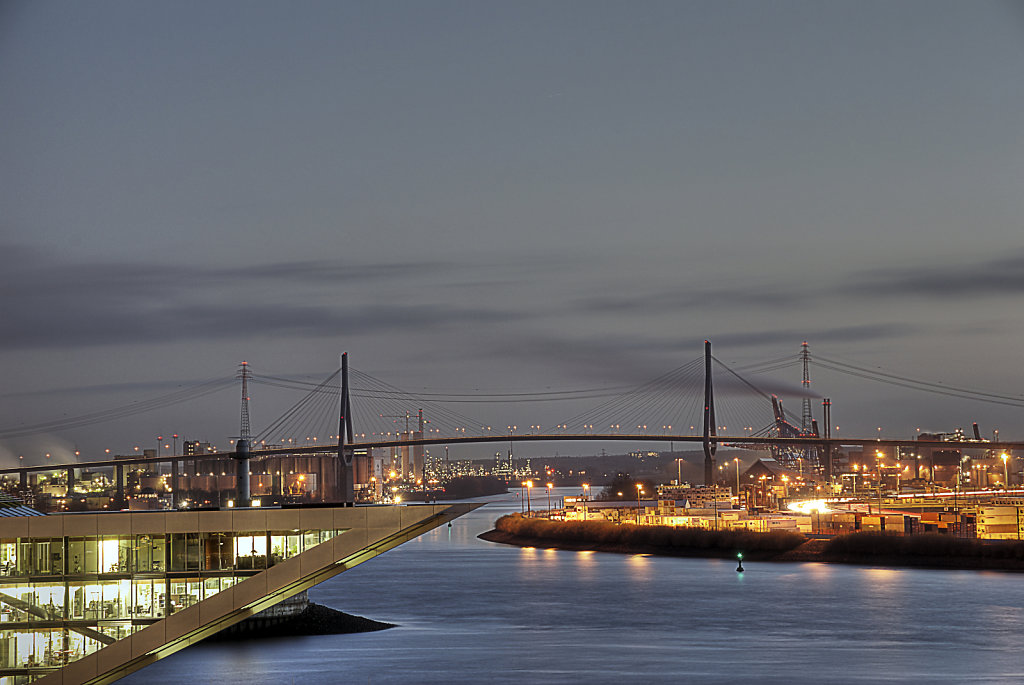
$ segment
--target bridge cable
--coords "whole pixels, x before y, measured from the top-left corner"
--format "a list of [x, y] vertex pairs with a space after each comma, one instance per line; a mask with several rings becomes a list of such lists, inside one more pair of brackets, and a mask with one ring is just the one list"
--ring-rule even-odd
[[148, 399], [67, 418], [20, 426], [11, 426], [0, 430], [0, 438], [17, 438], [42, 433], [94, 425], [153, 411], [210, 395], [235, 385], [235, 377], [231, 377], [214, 379], [174, 391], [167, 394]]

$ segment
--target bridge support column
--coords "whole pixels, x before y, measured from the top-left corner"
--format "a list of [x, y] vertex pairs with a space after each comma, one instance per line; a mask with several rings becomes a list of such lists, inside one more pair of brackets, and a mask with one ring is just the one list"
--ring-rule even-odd
[[236, 445], [236, 451], [234, 457], [236, 461], [236, 506], [243, 507], [247, 507], [251, 506], [249, 462], [250, 456], [250, 449], [248, 440], [244, 439], [239, 439]]
[[713, 485], [715, 464], [714, 456], [717, 450], [717, 441], [712, 439], [717, 436], [717, 430], [714, 406], [712, 376], [712, 364], [711, 345], [710, 341], [705, 340], [705, 398], [703, 422], [703, 447], [705, 455], [704, 470], [704, 479], [705, 485]]
[[354, 474], [353, 454], [351, 448], [346, 448], [346, 442], [351, 443], [354, 438], [349, 390], [348, 365], [347, 353], [342, 353], [341, 358], [341, 380], [340, 409], [337, 453], [339, 469], [339, 481], [341, 501], [347, 506], [354, 506]]
[[824, 429], [823, 436], [826, 440], [822, 447], [823, 458], [822, 462], [823, 474], [826, 484], [831, 486], [833, 479], [832, 448], [830, 429], [831, 423], [831, 402], [829, 398], [823, 399], [823, 415]]
[[172, 505], [176, 500], [180, 501], [178, 494], [179, 493], [180, 469], [179, 461], [175, 458], [171, 463], [171, 495]]
[[124, 484], [124, 472], [122, 463], [115, 466], [115, 480], [116, 484], [115, 505], [117, 509], [125, 509]]

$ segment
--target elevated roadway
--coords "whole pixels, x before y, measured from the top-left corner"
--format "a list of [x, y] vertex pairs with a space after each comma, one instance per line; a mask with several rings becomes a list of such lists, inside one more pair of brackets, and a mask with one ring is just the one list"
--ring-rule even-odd
[[[546, 434], [505, 434], [447, 437], [435, 436], [416, 439], [395, 439], [355, 442], [345, 445], [345, 451], [379, 448], [443, 445], [448, 446], [503, 443], [581, 442], [682, 443], [702, 444], [703, 436], [686, 434], [562, 433]], [[869, 446], [874, 448], [889, 447], [908, 447], [920, 449], [964, 449], [1006, 451], [1024, 451], [1024, 441], [935, 441], [845, 437], [819, 438], [728, 436], [721, 435], [713, 438], [711, 442], [724, 447], [748, 447], [782, 445], [812, 447]], [[232, 451], [203, 454], [149, 457], [125, 457], [116, 459], [18, 467], [0, 469], [0, 475], [88, 468], [102, 468], [122, 465], [158, 463], [172, 461], [232, 458], [236, 454]], [[250, 456], [255, 459], [264, 456], [337, 453], [337, 445], [310, 446], [264, 449], [253, 449]]]

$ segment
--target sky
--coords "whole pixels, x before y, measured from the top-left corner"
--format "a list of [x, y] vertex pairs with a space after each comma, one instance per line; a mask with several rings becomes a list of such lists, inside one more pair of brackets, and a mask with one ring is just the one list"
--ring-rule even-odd
[[[0, 6], [0, 432], [135, 403], [215, 378], [231, 377], [243, 359], [259, 374], [317, 380], [331, 373], [346, 350], [355, 369], [414, 392], [511, 394], [631, 386], [698, 359], [708, 338], [718, 359], [737, 367], [798, 354], [805, 339], [815, 355], [917, 379], [1023, 398], [1024, 196], [1024, 8], [1013, 2], [407, 2], [6, 2]], [[917, 392], [811, 366], [815, 409], [827, 395], [842, 434], [908, 437], [918, 428], [948, 431], [975, 421], [1006, 438], [1024, 439], [1021, 408]], [[166, 432], [222, 444], [238, 433], [239, 393], [235, 388], [203, 399], [113, 421], [0, 441], [0, 463], [38, 462], [45, 451], [125, 452]], [[586, 411], [580, 403], [465, 403], [458, 410], [482, 423], [550, 425]], [[271, 423], [302, 395], [262, 385], [250, 392], [254, 428]], [[799, 413], [800, 368], [792, 366], [760, 377]]]

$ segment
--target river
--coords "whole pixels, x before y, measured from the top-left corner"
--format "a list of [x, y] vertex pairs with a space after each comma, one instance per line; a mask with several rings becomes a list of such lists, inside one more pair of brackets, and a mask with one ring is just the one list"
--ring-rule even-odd
[[510, 495], [485, 498], [489, 505], [311, 589], [311, 600], [351, 613], [399, 624], [398, 628], [366, 634], [285, 638], [193, 646], [121, 680], [127, 685], [210, 683], [229, 685], [436, 683], [691, 683], [734, 685], [746, 683], [1024, 683], [1024, 660], [1019, 655], [1024, 626], [1024, 581], [1011, 573], [892, 569], [822, 564], [748, 563], [742, 575], [727, 561], [516, 548], [477, 540], [499, 514], [520, 509], [519, 501]]

